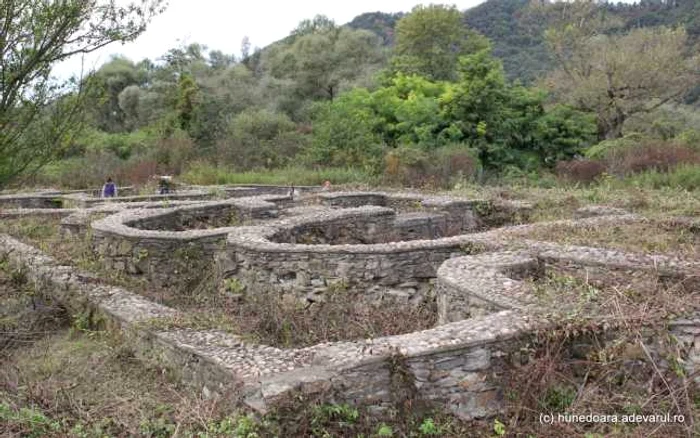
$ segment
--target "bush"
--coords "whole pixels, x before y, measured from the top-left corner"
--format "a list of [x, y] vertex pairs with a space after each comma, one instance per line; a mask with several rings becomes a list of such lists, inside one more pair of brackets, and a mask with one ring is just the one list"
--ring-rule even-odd
[[159, 171], [159, 166], [157, 162], [150, 160], [141, 161], [137, 160], [131, 160], [127, 163], [124, 163], [116, 174], [116, 181], [117, 181], [124, 185], [134, 185], [141, 186], [149, 182], [152, 176], [162, 173], [168, 173]]
[[56, 162], [44, 167], [34, 178], [33, 184], [53, 186], [69, 189], [83, 189], [100, 187], [108, 176], [116, 177], [120, 170], [124, 162], [110, 152], [104, 151], [91, 151], [86, 153], [84, 157], [75, 157]]
[[610, 173], [627, 175], [652, 170], [666, 172], [682, 164], [700, 164], [700, 153], [686, 146], [664, 143], [660, 142], [655, 144], [651, 143], [644, 144], [638, 147], [627, 149], [608, 158]]
[[585, 151], [585, 157], [592, 159], [603, 160], [614, 154], [620, 153], [629, 148], [632, 148], [649, 139], [641, 134], [636, 133], [632, 133], [621, 138], [609, 140], [606, 140], [592, 146]]
[[588, 159], [576, 159], [578, 160], [562, 161], [558, 162], [556, 166], [556, 172], [559, 177], [573, 182], [589, 184], [599, 178], [605, 171], [606, 167], [601, 161]]
[[395, 148], [385, 155], [385, 162], [384, 175], [388, 182], [405, 186], [421, 187], [422, 186], [447, 188], [452, 187], [457, 183], [474, 181], [481, 170], [481, 165], [476, 157], [477, 152], [463, 145], [455, 144], [430, 151], [426, 151], [412, 146]]
[[141, 161], [151, 161], [157, 163], [158, 172], [177, 175], [181, 173], [194, 154], [194, 143], [187, 133], [181, 130], [176, 130], [168, 137], [159, 139], [145, 157], [138, 160]]
[[330, 181], [333, 185], [351, 183], [372, 184], [376, 182], [374, 178], [361, 170], [350, 168], [334, 168], [312, 169], [300, 167], [288, 167], [277, 169], [265, 169], [237, 172], [232, 169], [221, 166], [217, 167], [206, 163], [199, 162], [192, 165], [182, 176], [183, 181], [191, 184], [210, 185], [238, 184], [305, 185], [321, 185], [326, 181]]
[[429, 181], [435, 176], [431, 174], [432, 165], [428, 153], [422, 150], [412, 147], [401, 147], [388, 152], [385, 158], [385, 176], [389, 182], [405, 186], [411, 186], [415, 187], [428, 185]]
[[264, 110], [247, 110], [237, 115], [230, 121], [225, 138], [217, 141], [217, 157], [220, 164], [234, 164], [239, 169], [264, 168], [271, 168], [284, 166], [306, 145], [307, 137], [297, 127], [295, 123], [284, 114], [278, 113], [262, 109]]
[[656, 189], [667, 187], [684, 189], [689, 191], [700, 190], [700, 165], [681, 165], [668, 172], [648, 171], [632, 176], [626, 179], [625, 183], [640, 187]]
[[478, 159], [478, 152], [463, 145], [457, 144], [455, 145], [449, 145], [438, 149], [433, 153], [438, 170], [437, 174], [443, 183], [443, 185], [451, 186], [458, 182], [470, 182], [476, 179], [482, 170], [481, 165]]
[[66, 158], [72, 156], [81, 155], [87, 152], [111, 152], [119, 158], [124, 160], [130, 158], [131, 156], [144, 153], [156, 140], [156, 134], [144, 130], [140, 130], [129, 133], [108, 133], [88, 128], [75, 140], [64, 156]]
[[305, 162], [326, 166], [363, 168], [371, 172], [380, 170], [383, 151], [381, 136], [375, 132], [375, 126], [380, 120], [370, 107], [369, 100], [370, 96], [367, 90], [357, 89], [344, 94], [332, 102], [324, 102], [314, 105], [312, 112], [313, 120], [313, 134], [311, 143], [305, 151]]

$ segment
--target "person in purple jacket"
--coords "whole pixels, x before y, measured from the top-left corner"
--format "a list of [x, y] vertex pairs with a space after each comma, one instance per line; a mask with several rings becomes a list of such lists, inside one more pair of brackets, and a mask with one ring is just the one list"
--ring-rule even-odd
[[116, 184], [112, 181], [111, 177], [107, 179], [107, 180], [103, 187], [102, 192], [102, 197], [107, 198], [112, 197], [116, 197], [117, 195], [117, 189]]

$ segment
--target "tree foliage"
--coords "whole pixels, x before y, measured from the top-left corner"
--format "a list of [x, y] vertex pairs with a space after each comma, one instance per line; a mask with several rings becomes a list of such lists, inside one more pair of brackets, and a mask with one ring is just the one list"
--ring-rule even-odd
[[459, 59], [458, 78], [457, 82], [435, 81], [416, 75], [396, 74], [387, 85], [373, 92], [359, 88], [344, 94], [334, 102], [322, 104], [315, 115], [314, 138], [309, 155], [316, 163], [375, 167], [380, 164], [385, 150], [410, 145], [429, 151], [456, 144], [475, 150], [480, 161], [488, 168], [501, 168], [508, 165], [535, 168], [544, 165], [553, 165], [555, 160], [562, 157], [570, 158], [589, 144], [595, 127], [591, 118], [571, 108], [557, 107], [551, 112], [544, 111], [545, 93], [510, 84], [505, 78], [500, 62], [491, 57], [487, 49]]
[[72, 96], [59, 97], [74, 83], [57, 83], [50, 78], [52, 68], [59, 62], [72, 56], [91, 52], [116, 41], [129, 41], [142, 33], [148, 20], [160, 10], [160, 0], [152, 0], [140, 5], [116, 6], [114, 2], [105, 3], [83, 0], [41, 1], [21, 0], [4, 0], [0, 8], [0, 107], [0, 186], [22, 173], [34, 170], [50, 160], [69, 142], [81, 120], [81, 109], [84, 102], [82, 89], [78, 88]]
[[547, 78], [547, 84], [559, 99], [585, 111], [597, 113], [599, 139], [621, 138], [624, 122], [635, 114], [653, 111], [669, 101], [678, 101], [700, 81], [700, 60], [698, 56], [685, 58], [687, 34], [682, 28], [672, 29], [662, 27], [635, 29], [624, 35], [604, 35], [593, 29], [584, 29], [568, 24], [561, 28], [548, 31], [547, 38], [560, 66]]
[[267, 65], [273, 77], [288, 80], [296, 97], [300, 99], [324, 99], [333, 100], [340, 92], [343, 86], [351, 83], [362, 75], [366, 69], [375, 69], [383, 60], [383, 52], [379, 39], [369, 31], [338, 27], [328, 20], [322, 20], [318, 19], [311, 22], [303, 22], [293, 35], [293, 42], [270, 51], [267, 55]]
[[434, 80], [453, 80], [456, 76], [456, 68], [459, 57], [486, 48], [488, 44], [487, 40], [475, 32], [468, 29], [463, 25], [461, 13], [453, 6], [435, 5], [425, 6], [416, 6], [411, 13], [399, 20], [396, 26], [396, 44], [394, 50], [395, 54], [392, 62], [393, 70], [408, 74], [416, 74]]
[[[556, 163], [582, 154], [598, 137], [613, 136], [621, 130], [686, 142], [699, 138], [694, 109], [669, 105], [691, 86], [698, 67], [691, 58], [695, 18], [684, 18], [670, 9], [695, 10], [686, 0], [678, 0], [673, 4], [609, 5], [591, 1], [559, 2], [516, 0], [490, 0], [463, 14], [453, 7], [438, 5], [416, 7], [410, 14], [365, 13], [344, 27], [321, 15], [301, 22], [286, 38], [253, 52], [248, 38], [241, 43], [242, 59], [195, 43], [174, 47], [153, 62], [114, 57], [87, 79], [75, 82], [76, 92], [53, 87], [47, 76], [41, 106], [20, 145], [56, 145], [74, 169], [99, 158], [101, 173], [115, 167], [114, 176], [131, 175], [136, 182], [152, 171], [180, 172], [192, 158], [224, 168], [251, 169], [303, 164], [359, 168], [402, 183], [451, 184], [481, 173], [521, 173], [556, 167]], [[37, 165], [55, 155], [55, 147], [42, 150], [24, 147], [3, 162], [8, 169], [30, 156]], [[21, 100], [10, 109], [16, 123], [31, 106]], [[648, 28], [649, 24], [674, 24], [682, 21], [689, 28], [685, 34], [681, 28]], [[77, 139], [72, 128], [84, 122], [89, 129]], [[551, 75], [537, 87], [531, 86], [535, 78], [550, 71]], [[700, 93], [687, 92], [686, 102]]]

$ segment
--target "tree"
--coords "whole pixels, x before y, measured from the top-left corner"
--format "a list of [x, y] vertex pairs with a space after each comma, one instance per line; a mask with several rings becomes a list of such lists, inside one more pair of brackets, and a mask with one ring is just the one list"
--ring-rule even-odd
[[488, 42], [484, 37], [473, 31], [466, 28], [462, 22], [462, 14], [453, 6], [436, 5], [424, 6], [420, 5], [414, 8], [410, 14], [399, 20], [396, 26], [396, 38], [395, 55], [392, 60], [393, 70], [409, 74], [417, 74], [433, 80], [455, 80], [457, 76], [457, 66], [459, 57], [481, 50], [488, 47]]
[[337, 30], [338, 27], [333, 20], [323, 15], [317, 15], [312, 19], [306, 19], [301, 21], [297, 27], [292, 31], [291, 35], [294, 37], [312, 34], [325, 33]]
[[624, 122], [632, 115], [650, 112], [671, 101], [678, 101], [697, 84], [700, 77], [700, 57], [685, 58], [687, 37], [683, 28], [672, 29], [663, 27], [634, 29], [626, 34], [603, 34], [605, 17], [588, 2], [582, 2], [583, 13], [574, 14], [558, 26], [547, 31], [546, 37], [559, 67], [548, 76], [546, 84], [559, 100], [581, 110], [594, 112], [597, 116], [598, 136], [600, 140], [622, 137]]
[[178, 84], [178, 91], [177, 100], [175, 106], [178, 115], [179, 127], [186, 132], [190, 127], [191, 123], [193, 119], [198, 102], [198, 87], [193, 77], [189, 74], [186, 73], [181, 75]]
[[86, 96], [87, 106], [85, 113], [90, 116], [90, 123], [100, 130], [113, 133], [122, 132], [128, 129], [127, 117], [119, 101], [120, 94], [128, 87], [134, 85], [138, 86], [146, 82], [148, 74], [143, 63], [138, 67], [129, 59], [122, 57], [113, 57], [110, 61], [104, 64], [89, 78], [90, 86]]
[[298, 132], [295, 124], [286, 115], [263, 109], [248, 109], [231, 118], [226, 131], [226, 135], [218, 142], [217, 160], [243, 169], [279, 167], [288, 164], [289, 160], [298, 153], [305, 141], [304, 135]]
[[[139, 5], [117, 6], [114, 2], [99, 3], [95, 0], [57, 0], [53, 1], [3, 0], [0, 4], [0, 154], [0, 187], [22, 173], [34, 171], [51, 160], [68, 144], [80, 125], [84, 99], [84, 82], [75, 80], [59, 83], [51, 78], [51, 70], [59, 62], [75, 55], [87, 54], [116, 41], [131, 41], [142, 33], [151, 17], [162, 11], [161, 0], [147, 0]], [[66, 94], [71, 88], [73, 93]]]
[[373, 92], [357, 88], [342, 95], [333, 102], [318, 103], [314, 109], [313, 141], [307, 151], [307, 158], [313, 163], [356, 166], [377, 170], [387, 149], [397, 151], [391, 155], [399, 160], [402, 153], [417, 154], [406, 159], [418, 162], [436, 157], [466, 159], [465, 153], [491, 169], [502, 169], [509, 166], [530, 170], [553, 164], [558, 159], [572, 157], [589, 145], [595, 126], [587, 115], [567, 107], [557, 107], [547, 113], [544, 106], [545, 92], [506, 82], [501, 63], [490, 55], [487, 49], [459, 59], [458, 72], [460, 78], [456, 82], [432, 81], [421, 76], [397, 73], [387, 85]]
[[334, 27], [324, 21], [317, 25], [302, 22], [292, 43], [268, 52], [267, 63], [271, 74], [278, 79], [292, 79], [294, 91], [298, 99], [322, 99], [333, 100], [339, 93], [342, 85], [349, 83], [363, 74], [365, 70], [378, 66], [383, 59], [383, 51], [378, 37], [368, 31]]

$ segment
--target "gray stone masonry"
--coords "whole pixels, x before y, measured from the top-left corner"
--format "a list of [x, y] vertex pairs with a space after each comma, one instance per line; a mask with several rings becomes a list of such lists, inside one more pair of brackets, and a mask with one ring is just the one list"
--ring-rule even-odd
[[358, 299], [375, 301], [399, 299], [419, 303], [430, 297], [432, 280], [439, 265], [450, 257], [492, 249], [491, 245], [474, 234], [463, 234], [482, 228], [491, 223], [528, 217], [532, 206], [521, 203], [493, 203], [455, 198], [405, 193], [357, 192], [330, 192], [317, 195], [322, 205], [340, 209], [315, 211], [310, 214], [268, 223], [264, 226], [239, 228], [229, 236], [225, 253], [218, 256], [218, 271], [224, 276], [236, 276], [249, 293], [266, 293], [271, 292], [294, 295], [303, 300], [321, 301], [328, 288], [345, 288], [362, 292]]
[[22, 194], [0, 195], [0, 209], [14, 209], [18, 208], [29, 209], [38, 209], [49, 208], [53, 209], [62, 207], [61, 192], [39, 192], [41, 193]]
[[354, 192], [332, 192], [319, 194], [318, 198], [323, 205], [339, 208], [357, 207], [367, 205], [385, 206], [400, 212], [413, 212], [417, 211], [445, 214], [447, 225], [446, 235], [454, 235], [512, 223], [520, 221], [527, 222], [532, 211], [532, 205], [525, 202], [503, 200], [496, 202], [447, 196], [430, 196], [414, 193]]
[[[57, 211], [63, 211], [67, 213], [60, 223], [61, 230], [66, 236], [83, 237], [86, 235], [91, 223], [99, 216], [117, 213], [123, 210], [141, 208], [146, 209], [169, 208], [198, 204], [206, 201], [157, 201], [155, 202], [106, 203], [97, 204], [93, 207], [85, 209], [63, 209]], [[19, 216], [27, 216], [20, 213]]]
[[120, 196], [108, 199], [97, 197], [93, 197], [83, 193], [74, 194], [62, 196], [64, 205], [68, 207], [87, 208], [107, 202], [117, 203], [140, 202], [150, 202], [172, 200], [170, 201], [195, 200], [205, 200], [213, 197], [215, 193], [204, 191], [191, 190], [193, 191], [184, 191], [171, 194], [160, 195], [156, 194], [150, 195], [126, 196]]
[[181, 231], [164, 231], [153, 229], [141, 229], [137, 227], [156, 228], [162, 223], [173, 226], [180, 220], [187, 217], [209, 216], [211, 212], [234, 214], [237, 220], [271, 217], [278, 215], [275, 204], [264, 198], [239, 198], [226, 201], [214, 201], [181, 207], [158, 209], [139, 209], [123, 211], [92, 223], [92, 245], [95, 252], [100, 255], [106, 268], [146, 277], [160, 287], [178, 286], [183, 288], [192, 287], [199, 281], [214, 272], [212, 268], [215, 254], [223, 248], [227, 234], [236, 228], [232, 226], [210, 229], [197, 229]]
[[[547, 265], [559, 265], [583, 267], [603, 267], [614, 270], [651, 272], [661, 277], [670, 277], [686, 282], [686, 287], [697, 288], [700, 284], [700, 261], [682, 259], [667, 256], [627, 253], [615, 250], [530, 241], [522, 241], [528, 250], [504, 251], [454, 258], [442, 264], [437, 273], [438, 324], [443, 324], [489, 314], [504, 310], [512, 310], [533, 315], [545, 315], [554, 309], [561, 312], [577, 304], [564, 302], [554, 303], [538, 299], [531, 287], [519, 279], [541, 275]], [[672, 321], [669, 329], [685, 347], [687, 354], [686, 369], [691, 376], [700, 366], [700, 321], [697, 314], [700, 310], [695, 302], [695, 316]], [[688, 303], [691, 310], [694, 303]]]
[[[447, 408], [464, 419], [495, 416], [504, 407], [501, 376], [535, 332], [551, 328], [547, 315], [556, 309], [533, 294], [523, 279], [540, 274], [549, 265], [601, 266], [629, 271], [651, 271], [664, 276], [697, 280], [700, 269], [699, 261], [524, 240], [518, 236], [529, 230], [546, 230], [550, 227], [633, 223], [646, 220], [632, 215], [593, 216], [584, 219], [520, 225], [469, 234], [464, 233], [512, 221], [518, 222], [528, 215], [529, 206], [515, 203], [502, 204], [409, 194], [360, 193], [356, 196], [333, 192], [320, 194], [321, 206], [307, 199], [291, 200], [284, 196], [246, 197], [165, 208], [140, 208], [121, 211], [91, 223], [93, 246], [110, 268], [145, 276], [157, 283], [184, 286], [201, 279], [202, 274], [233, 275], [247, 288], [246, 293], [288, 293], [301, 298], [318, 300], [329, 287], [351, 288], [364, 299], [381, 300], [388, 294], [418, 301], [429, 293], [428, 283], [435, 282], [440, 322], [436, 327], [417, 332], [357, 341], [326, 343], [304, 348], [284, 349], [249, 343], [240, 337], [217, 330], [195, 330], [174, 322], [186, 320], [186, 315], [104, 282], [95, 276], [60, 264], [43, 252], [0, 234], [0, 258], [8, 261], [11, 269], [26, 268], [29, 280], [55, 297], [72, 312], [89, 312], [111, 328], [122, 330], [139, 357], [164, 364], [205, 396], [230, 396], [233, 403], [241, 403], [263, 412], [297, 392], [326, 395], [336, 402], [367, 403], [387, 407], [411, 397]], [[690, 373], [700, 368], [700, 319], [696, 312], [669, 322], [669, 329], [685, 349], [683, 364]], [[236, 220], [254, 221], [254, 225], [173, 231], [191, 224], [221, 225], [216, 219], [233, 213]], [[73, 222], [84, 224], [92, 215], [112, 213], [119, 203], [74, 212]]]
[[[176, 317], [177, 312], [118, 288], [103, 284], [99, 279], [69, 266], [59, 266], [52, 258], [7, 236], [0, 235], [0, 256], [9, 260], [12, 267], [25, 266], [28, 270], [29, 280], [48, 291], [75, 313], [90, 310], [128, 335], [139, 357], [170, 367], [185, 381], [207, 394], [234, 395], [234, 400], [264, 412], [294, 391], [333, 393], [338, 401], [389, 405], [407, 391], [415, 391], [417, 397], [446, 406], [462, 417], [469, 418], [491, 415], [500, 408], [502, 396], [498, 387], [497, 370], [503, 366], [502, 358], [517, 349], [517, 339], [539, 324], [524, 316], [508, 311], [445, 325], [415, 333], [360, 341], [322, 344], [306, 348], [284, 350], [268, 346], [248, 344], [238, 337], [215, 330], [161, 329], [154, 321]], [[405, 372], [412, 377], [397, 389], [391, 382]], [[393, 369], [390, 365], [398, 363], [404, 370]]]
[[[410, 300], [420, 302], [427, 290], [417, 284], [435, 278], [438, 266], [449, 257], [487, 250], [493, 246], [477, 235], [463, 235], [432, 240], [423, 239], [372, 244], [350, 243], [343, 244], [315, 243], [333, 241], [370, 241], [380, 236], [391, 236], [396, 217], [391, 209], [375, 205], [316, 213], [274, 221], [264, 226], [241, 227], [229, 235], [224, 256], [219, 257], [219, 271], [225, 276], [235, 275], [249, 293], [283, 293], [314, 301], [322, 300], [324, 292], [330, 288], [346, 288], [355, 291], [366, 291], [357, 298], [372, 301], [381, 300], [388, 290], [405, 292]], [[312, 237], [307, 230], [316, 230]], [[298, 243], [300, 239], [313, 244]], [[331, 224], [324, 228], [320, 224]]]

